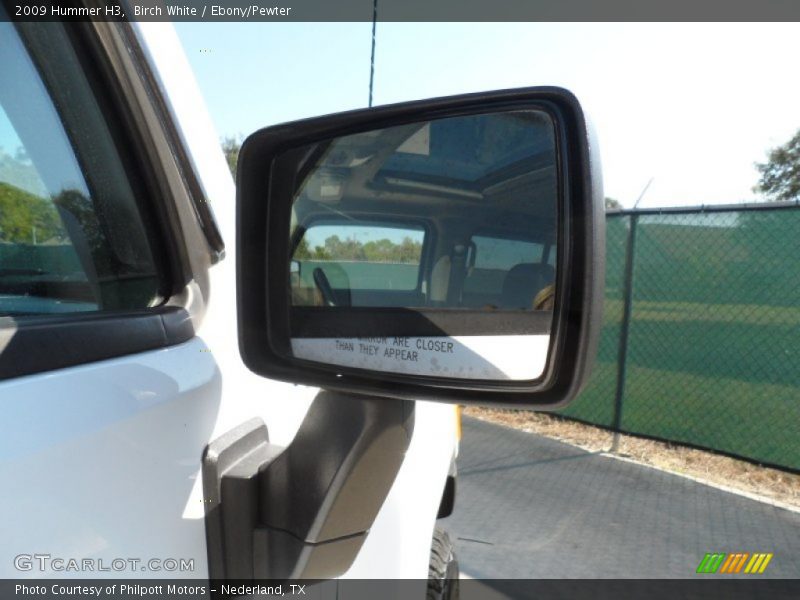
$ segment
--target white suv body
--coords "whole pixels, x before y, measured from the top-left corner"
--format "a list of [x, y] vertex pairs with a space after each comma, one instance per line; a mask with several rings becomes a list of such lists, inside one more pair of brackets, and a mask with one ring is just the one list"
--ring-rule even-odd
[[[236, 332], [234, 186], [217, 136], [178, 38], [170, 25], [158, 23], [127, 25], [82, 24], [80, 36], [96, 36], [94, 51], [106, 51], [110, 66], [103, 74], [117, 77], [116, 89], [132, 107], [137, 134], [146, 139], [156, 160], [162, 198], [173, 204], [169, 235], [179, 244], [192, 276], [166, 303], [181, 306], [192, 323], [194, 334], [143, 352], [113, 351], [114, 356], [81, 362], [70, 349], [97, 339], [60, 333], [73, 314], [38, 321], [37, 327], [47, 338], [44, 345], [35, 345], [24, 315], [6, 317], [0, 330], [0, 358], [15, 359], [15, 346], [42, 356], [15, 374], [15, 363], [7, 361], [0, 385], [0, 405], [4, 433], [0, 438], [0, 506], [6, 518], [0, 550], [0, 574], [6, 578], [41, 577], [208, 577], [201, 464], [204, 448], [214, 439], [255, 416], [266, 424], [272, 443], [289, 445], [318, 390], [259, 378], [244, 367], [239, 355]], [[401, 468], [354, 564], [345, 577], [427, 579], [431, 539], [445, 484], [457, 450], [457, 417], [451, 405], [417, 402], [414, 434]], [[214, 266], [196, 204], [206, 199], [211, 205], [228, 255]], [[3, 23], [1, 52], [19, 68], [30, 46], [17, 40], [13, 24]], [[38, 87], [42, 103], [47, 103], [51, 82]], [[87, 178], [95, 164], [77, 160]], [[120, 328], [118, 342], [123, 344], [129, 329]], [[91, 75], [92, 86], [109, 82]], [[14, 128], [13, 110], [6, 117]], [[65, 352], [62, 363], [52, 357]], [[24, 147], [26, 134], [17, 132]]]

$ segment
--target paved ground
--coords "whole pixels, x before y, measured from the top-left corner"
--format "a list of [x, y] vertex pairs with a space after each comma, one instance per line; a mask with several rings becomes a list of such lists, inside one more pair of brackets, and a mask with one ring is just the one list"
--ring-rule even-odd
[[705, 552], [774, 552], [764, 577], [800, 578], [800, 514], [771, 506], [653, 469], [609, 458], [539, 436], [465, 417], [459, 462], [458, 491], [455, 514], [442, 522], [455, 539], [462, 572], [474, 578], [692, 578]]

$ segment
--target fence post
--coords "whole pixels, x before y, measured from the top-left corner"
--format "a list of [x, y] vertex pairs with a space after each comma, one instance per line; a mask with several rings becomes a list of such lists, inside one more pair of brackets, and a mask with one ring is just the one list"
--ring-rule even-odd
[[615, 452], [618, 448], [619, 436], [621, 425], [624, 392], [626, 380], [627, 364], [627, 356], [630, 321], [632, 308], [634, 257], [638, 216], [637, 214], [630, 214], [630, 225], [625, 258], [623, 311], [620, 334], [617, 367], [617, 384], [614, 409], [613, 428], [614, 433], [611, 452]]

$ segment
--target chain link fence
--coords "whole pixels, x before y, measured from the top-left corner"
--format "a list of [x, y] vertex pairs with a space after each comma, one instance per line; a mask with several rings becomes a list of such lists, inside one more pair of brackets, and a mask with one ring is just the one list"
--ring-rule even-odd
[[757, 206], [608, 213], [607, 220], [607, 262], [604, 322], [594, 374], [587, 389], [562, 415], [624, 432], [679, 442], [732, 454], [767, 464], [800, 470], [800, 205], [761, 205]]

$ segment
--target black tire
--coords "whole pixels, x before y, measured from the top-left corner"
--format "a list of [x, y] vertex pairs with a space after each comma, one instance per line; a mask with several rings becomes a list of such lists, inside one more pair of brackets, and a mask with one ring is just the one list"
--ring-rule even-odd
[[443, 529], [435, 527], [430, 557], [426, 600], [457, 600], [459, 596], [459, 568], [453, 545], [447, 532]]

